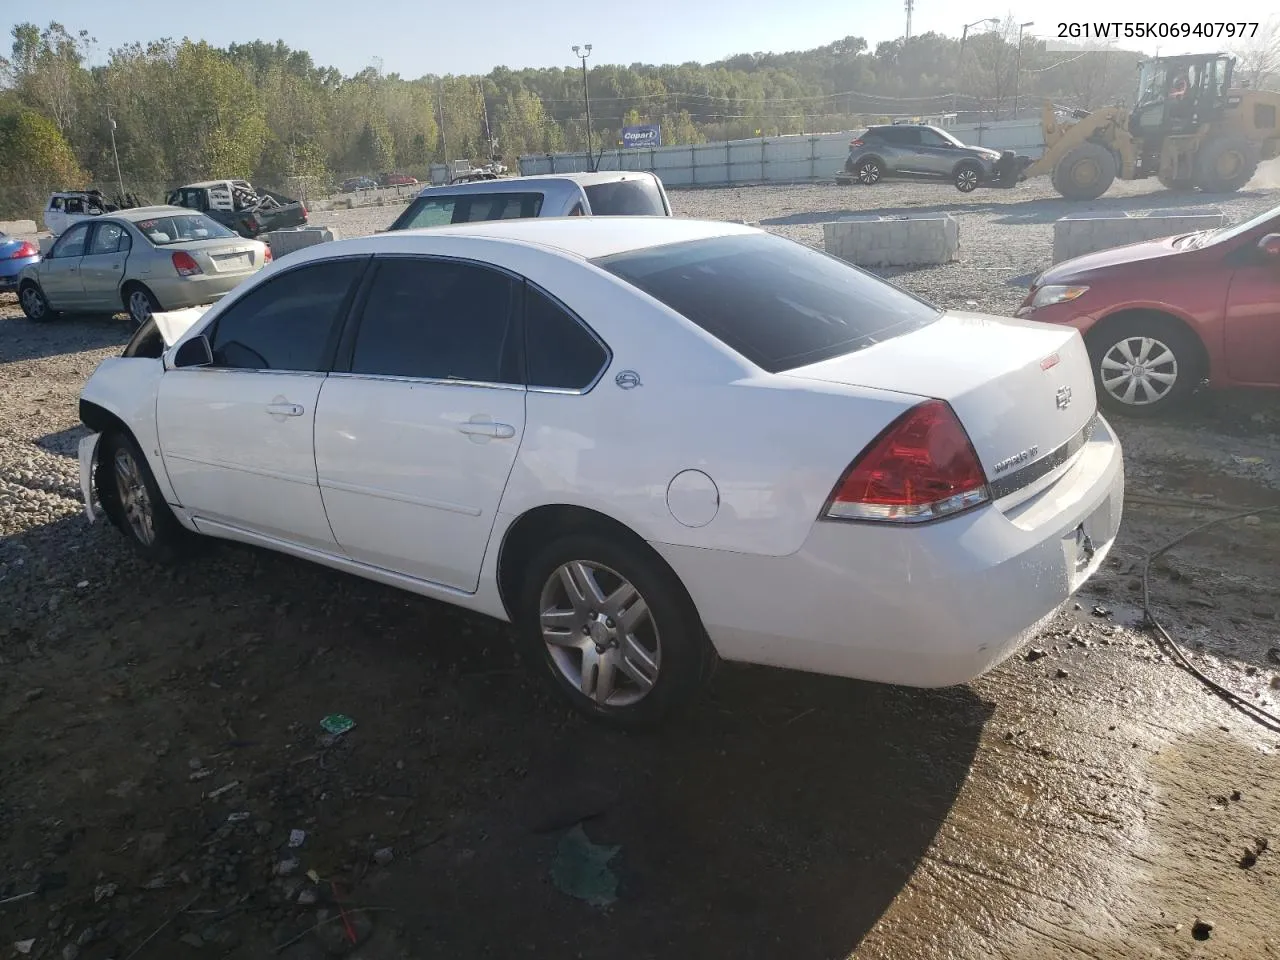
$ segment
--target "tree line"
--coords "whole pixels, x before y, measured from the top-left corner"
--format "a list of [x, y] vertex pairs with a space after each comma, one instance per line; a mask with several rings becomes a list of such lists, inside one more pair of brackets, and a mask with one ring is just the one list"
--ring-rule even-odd
[[[348, 77], [280, 41], [237, 43], [222, 49], [187, 39], [132, 43], [109, 52], [104, 63], [90, 63], [95, 41], [85, 32], [23, 22], [12, 29], [11, 55], [0, 62], [0, 215], [13, 216], [38, 210], [52, 189], [97, 185], [110, 195], [122, 179], [125, 190], [157, 202], [172, 185], [207, 178], [244, 178], [279, 189], [326, 193], [341, 177], [397, 170], [424, 177], [430, 162], [456, 158], [483, 159], [492, 151], [512, 166], [519, 155], [586, 148], [588, 133], [579, 68], [495, 69], [483, 76], [426, 75], [412, 79], [371, 67]], [[744, 54], [704, 65], [590, 64], [591, 138], [596, 147], [614, 148], [625, 124], [658, 123], [667, 144], [847, 129], [893, 116], [974, 110], [991, 119], [1010, 117], [1016, 102], [1029, 109], [1046, 97], [1069, 107], [1088, 109], [1131, 97], [1139, 54], [1123, 51], [1070, 54], [1046, 52], [1043, 42], [1025, 37], [1020, 48], [1013, 17], [961, 40], [933, 33], [880, 43], [872, 51], [860, 36], [810, 50], [775, 54]]]

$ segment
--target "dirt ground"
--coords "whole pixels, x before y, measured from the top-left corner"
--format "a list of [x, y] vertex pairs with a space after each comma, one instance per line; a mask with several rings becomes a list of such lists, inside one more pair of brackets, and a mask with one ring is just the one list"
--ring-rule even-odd
[[[1261, 728], [1203, 689], [1139, 628], [1141, 558], [1177, 533], [1233, 509], [1280, 505], [1280, 397], [1207, 396], [1175, 422], [1117, 422], [1126, 450], [1128, 487], [1122, 536], [1103, 573], [1026, 651], [969, 687], [924, 691], [726, 665], [703, 704], [661, 734], [626, 737], [576, 718], [518, 661], [505, 626], [296, 560], [219, 543], [176, 570], [139, 563], [115, 530], [87, 522], [78, 504], [76, 397], [86, 376], [127, 338], [122, 322], [104, 318], [29, 325], [6, 296], [0, 311], [0, 956], [130, 960], [177, 957], [392, 958], [518, 957], [643, 958], [1133, 958], [1280, 958], [1280, 731]], [[1156, 613], [1206, 673], [1272, 711], [1280, 710], [1280, 512], [1202, 532], [1156, 564], [1151, 580]], [[1008, 310], [1013, 278], [1033, 269], [1048, 220], [974, 208], [974, 226], [1003, 219], [1006, 267], [980, 285], [972, 262], [898, 278], [906, 287], [971, 286], [985, 309]], [[615, 848], [616, 901], [599, 906], [565, 895], [556, 882], [577, 823], [592, 843]], [[674, 196], [679, 203], [749, 220], [772, 194], [711, 190]], [[337, 712], [357, 721], [350, 733], [326, 737], [319, 721]], [[803, 190], [818, 211], [831, 198]]]

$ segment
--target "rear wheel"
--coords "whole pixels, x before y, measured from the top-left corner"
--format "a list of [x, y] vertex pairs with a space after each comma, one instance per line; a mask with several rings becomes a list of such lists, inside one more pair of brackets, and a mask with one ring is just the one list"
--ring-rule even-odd
[[883, 168], [879, 160], [869, 158], [858, 162], [856, 169], [856, 176], [859, 183], [866, 185], [873, 185], [881, 180], [883, 176]]
[[153, 313], [160, 311], [160, 304], [148, 289], [140, 284], [134, 284], [126, 288], [123, 298], [124, 305], [135, 327], [140, 326], [148, 320]]
[[1203, 376], [1203, 351], [1198, 339], [1176, 321], [1158, 316], [1135, 316], [1102, 326], [1089, 334], [1088, 343], [1095, 376], [1096, 391], [1101, 405], [1110, 411], [1136, 417], [1160, 416], [1175, 409], [1189, 397]]
[[1069, 200], [1082, 201], [1095, 200], [1107, 191], [1115, 180], [1117, 169], [1115, 157], [1101, 144], [1086, 142], [1071, 150], [1053, 169], [1052, 184], [1059, 194]]
[[592, 533], [572, 534], [550, 544], [530, 562], [524, 577], [516, 618], [522, 641], [533, 661], [542, 664], [556, 688], [582, 713], [621, 727], [652, 726], [694, 698], [714, 663], [714, 654], [692, 602], [673, 571], [644, 548]]
[[37, 284], [31, 281], [26, 281], [19, 288], [19, 302], [25, 316], [33, 322], [45, 322], [56, 318], [56, 314], [50, 307], [44, 294]]
[[976, 163], [966, 163], [959, 164], [953, 175], [953, 181], [958, 190], [963, 193], [973, 192], [982, 182], [982, 168]]
[[1250, 143], [1245, 139], [1229, 138], [1211, 141], [1202, 147], [1197, 157], [1195, 183], [1202, 191], [1214, 193], [1225, 193], [1238, 191], [1250, 181], [1257, 170], [1257, 161]]

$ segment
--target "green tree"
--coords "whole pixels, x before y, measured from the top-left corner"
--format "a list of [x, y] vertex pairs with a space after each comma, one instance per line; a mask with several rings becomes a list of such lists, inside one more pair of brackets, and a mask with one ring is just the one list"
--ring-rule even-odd
[[46, 203], [50, 193], [56, 190], [81, 188], [84, 184], [84, 174], [77, 162], [70, 146], [51, 120], [32, 110], [24, 108], [0, 117], [0, 168], [6, 172], [0, 183], [0, 209], [35, 217]]

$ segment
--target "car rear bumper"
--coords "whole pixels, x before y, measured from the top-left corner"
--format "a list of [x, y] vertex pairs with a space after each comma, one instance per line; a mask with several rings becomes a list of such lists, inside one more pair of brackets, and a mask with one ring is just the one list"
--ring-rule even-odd
[[232, 274], [204, 274], [188, 278], [175, 277], [169, 278], [141, 278], [160, 302], [163, 309], [169, 311], [215, 302], [243, 282], [254, 275], [255, 270]]
[[1045, 489], [1005, 514], [993, 504], [951, 519], [916, 528], [817, 522], [803, 548], [788, 557], [771, 557], [655, 544], [684, 582], [720, 655], [727, 659], [919, 687], [947, 686], [969, 681], [993, 668], [1031, 638], [1103, 562], [1118, 532], [1123, 506], [1123, 468], [1121, 447], [1109, 425], [1101, 419], [1091, 438], [1064, 474]]

